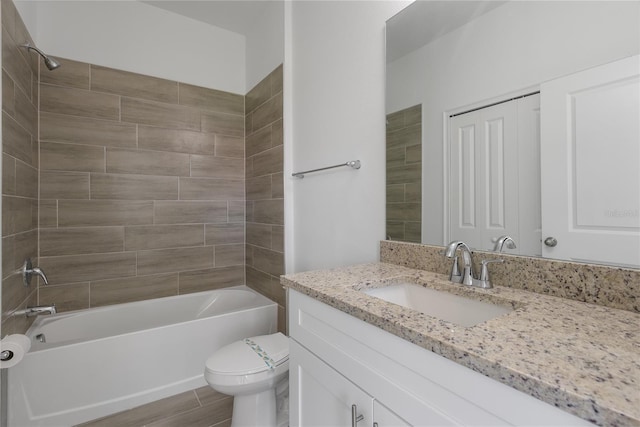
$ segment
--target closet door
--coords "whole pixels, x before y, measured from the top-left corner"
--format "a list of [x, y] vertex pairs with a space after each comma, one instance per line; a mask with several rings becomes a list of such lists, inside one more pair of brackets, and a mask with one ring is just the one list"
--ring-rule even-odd
[[640, 57], [635, 56], [581, 72], [543, 84], [541, 88], [541, 109], [542, 219], [544, 244], [542, 248], [544, 257], [591, 262], [601, 262], [640, 267]]

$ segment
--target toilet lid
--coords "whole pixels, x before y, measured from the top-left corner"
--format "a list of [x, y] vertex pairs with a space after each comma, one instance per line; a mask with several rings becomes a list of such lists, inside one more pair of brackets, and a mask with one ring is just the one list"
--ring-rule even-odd
[[251, 374], [267, 370], [273, 369], [284, 361], [288, 360], [289, 351], [288, 338], [281, 333], [259, 336], [253, 337], [238, 341], [223, 347], [214, 353], [206, 362], [206, 369], [210, 372], [219, 374], [238, 375]]

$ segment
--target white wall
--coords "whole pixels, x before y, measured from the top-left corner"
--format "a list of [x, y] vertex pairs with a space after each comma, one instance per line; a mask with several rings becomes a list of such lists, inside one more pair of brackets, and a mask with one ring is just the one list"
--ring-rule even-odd
[[[409, 3], [402, 1], [299, 1], [291, 3], [288, 15], [286, 43], [288, 51], [285, 66], [285, 76], [292, 80], [288, 94], [291, 104], [285, 99], [285, 137], [292, 153], [285, 153], [285, 178], [292, 200], [285, 217], [293, 226], [287, 225], [287, 233], [294, 233], [287, 241], [287, 272], [302, 271], [378, 260], [379, 240], [384, 239], [385, 225], [385, 81], [384, 35], [385, 21]], [[327, 166], [356, 159], [362, 161], [362, 168], [357, 171], [345, 168], [309, 175], [302, 179], [292, 178], [290, 172]]]
[[261, 16], [251, 25], [251, 29], [246, 35], [246, 91], [248, 92], [266, 76], [284, 61], [284, 1], [268, 1]]
[[38, 47], [51, 55], [197, 85], [242, 94], [246, 94], [245, 63], [245, 37], [241, 35], [188, 18], [136, 1], [17, 1], [16, 5]]
[[[482, 16], [477, 20], [390, 64], [387, 69], [387, 113], [418, 104], [423, 103], [423, 201], [441, 201], [443, 197], [443, 112], [521, 90], [551, 79], [638, 53], [640, 40], [640, 2], [618, 2], [596, 1], [577, 2], [515, 1], [500, 7]], [[434, 203], [423, 203], [423, 242], [443, 244], [443, 215], [442, 202]]]

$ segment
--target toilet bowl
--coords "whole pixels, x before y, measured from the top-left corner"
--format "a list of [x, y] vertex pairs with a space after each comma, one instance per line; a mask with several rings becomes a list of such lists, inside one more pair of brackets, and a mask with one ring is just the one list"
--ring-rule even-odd
[[223, 347], [217, 351], [207, 360], [204, 375], [207, 382], [215, 391], [234, 396], [232, 422], [231, 427], [251, 426], [276, 427], [276, 386], [280, 383], [288, 380], [289, 356], [288, 338], [280, 333], [268, 335], [258, 336], [238, 341]]

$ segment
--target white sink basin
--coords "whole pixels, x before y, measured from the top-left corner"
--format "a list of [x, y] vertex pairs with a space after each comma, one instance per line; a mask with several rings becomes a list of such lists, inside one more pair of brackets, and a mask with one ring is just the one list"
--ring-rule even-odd
[[410, 283], [399, 283], [384, 287], [360, 290], [371, 296], [405, 307], [421, 312], [428, 315], [466, 327], [473, 326], [512, 311], [512, 308], [460, 296]]

